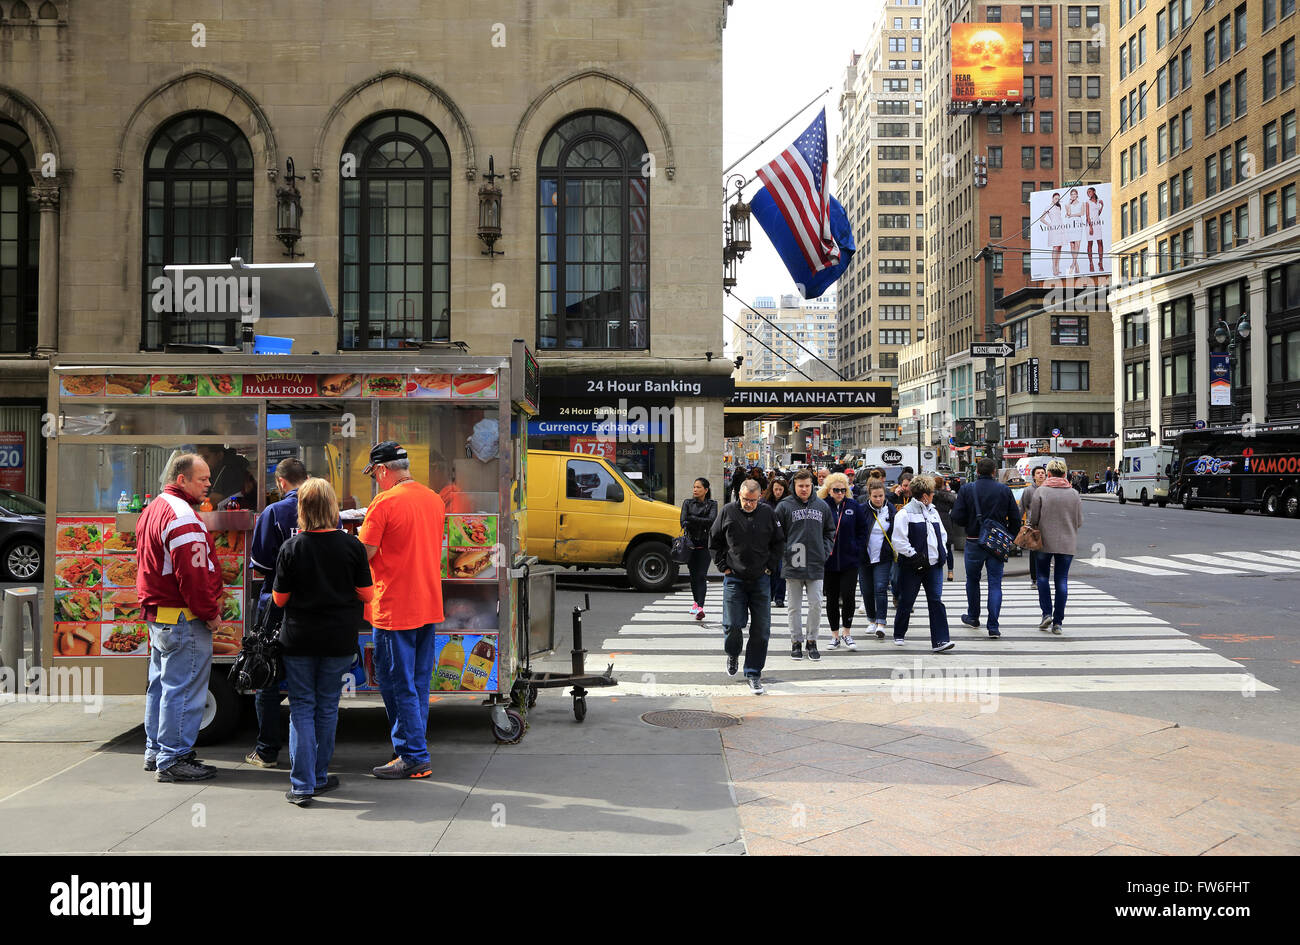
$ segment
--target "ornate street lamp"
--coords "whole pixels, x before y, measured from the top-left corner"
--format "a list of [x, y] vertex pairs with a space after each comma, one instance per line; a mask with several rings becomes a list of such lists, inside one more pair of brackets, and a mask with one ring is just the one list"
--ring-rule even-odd
[[495, 251], [494, 244], [501, 236], [501, 212], [502, 190], [493, 182], [506, 175], [495, 175], [493, 157], [489, 155], [489, 171], [484, 175], [486, 183], [480, 186], [478, 193], [479, 203], [479, 219], [477, 232], [479, 237], [488, 248], [481, 253], [490, 257], [499, 254], [504, 256], [504, 251]]
[[276, 189], [277, 207], [277, 239], [283, 243], [287, 250], [283, 255], [293, 258], [304, 255], [293, 251], [301, 236], [302, 201], [296, 182], [306, 178], [294, 174], [295, 167], [292, 157], [287, 157], [286, 162], [286, 185]]
[[1234, 349], [1242, 342], [1248, 341], [1251, 332], [1251, 328], [1248, 315], [1243, 314], [1235, 326], [1229, 326], [1226, 320], [1220, 319], [1214, 330], [1214, 339], [1219, 346]]
[[734, 175], [730, 183], [734, 182], [736, 186], [735, 201], [730, 205], [729, 212], [731, 224], [731, 244], [739, 259], [743, 259], [745, 253], [751, 249], [750, 232], [750, 205], [742, 201], [742, 194], [745, 181], [742, 175]]

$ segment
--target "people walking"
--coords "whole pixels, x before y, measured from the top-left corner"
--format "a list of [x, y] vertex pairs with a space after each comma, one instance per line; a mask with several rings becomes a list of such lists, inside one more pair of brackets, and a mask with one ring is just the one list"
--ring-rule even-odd
[[341, 782], [327, 771], [334, 752], [339, 703], [345, 675], [356, 660], [358, 627], [363, 623], [363, 603], [372, 601], [374, 589], [366, 551], [359, 540], [339, 529], [338, 499], [327, 480], [308, 477], [297, 489], [298, 532], [281, 545], [274, 570], [273, 603], [285, 611], [280, 631], [289, 701], [290, 723], [290, 789], [285, 799], [299, 806], [307, 806], [315, 796], [334, 790]]
[[[774, 512], [783, 498], [789, 494], [789, 483], [787, 479], [779, 475], [772, 478], [762, 496], [762, 501], [773, 508]], [[786, 603], [786, 583], [780, 566], [782, 562], [778, 561], [778, 567], [772, 578], [772, 607], [784, 607]]]
[[[776, 507], [785, 538], [782, 570], [786, 581], [789, 605], [788, 615], [791, 638], [791, 658], [801, 660], [806, 650], [808, 658], [815, 661], [820, 659], [817, 643], [823, 603], [823, 586], [825, 565], [831, 546], [834, 525], [828, 505], [813, 493], [813, 475], [808, 469], [801, 469], [793, 476], [793, 492]], [[808, 602], [807, 625], [805, 632], [803, 603], [806, 594]]]
[[730, 483], [730, 502], [738, 502], [740, 486], [747, 477], [744, 467], [738, 462], [733, 471]]
[[[1030, 519], [1028, 515], [1033, 493], [1046, 481], [1046, 466], [1037, 466], [1032, 473], [1032, 481], [1022, 492], [1019, 504], [1022, 522], [1026, 522]], [[1036, 559], [1031, 551], [1029, 555], [1029, 577], [1030, 583], [1036, 586]]]
[[215, 562], [213, 538], [195, 510], [208, 492], [212, 478], [207, 463], [197, 454], [185, 453], [171, 458], [165, 474], [166, 485], [157, 499], [144, 509], [136, 527], [137, 567], [136, 586], [142, 614], [148, 625], [150, 651], [144, 722], [146, 741], [144, 770], [156, 772], [156, 781], [167, 783], [195, 782], [215, 777], [216, 767], [202, 764], [193, 753], [207, 698], [213, 644], [212, 635], [219, 625], [222, 574]]
[[1105, 490], [1107, 494], [1114, 494], [1114, 468], [1108, 465], [1105, 471]]
[[896, 512], [886, 500], [886, 485], [884, 479], [872, 479], [869, 486], [867, 502], [859, 504], [868, 526], [868, 536], [860, 556], [859, 583], [868, 622], [868, 631], [875, 633], [877, 639], [884, 639], [888, 609], [888, 593], [891, 573], [895, 563], [894, 547], [890, 536]]
[[430, 777], [432, 769], [426, 736], [428, 721], [430, 684], [435, 664], [435, 631], [444, 618], [440, 566], [445, 520], [444, 504], [438, 494], [410, 476], [408, 452], [395, 441], [383, 441], [372, 448], [363, 474], [373, 477], [381, 492], [370, 503], [358, 534], [370, 560], [375, 589], [371, 611], [376, 675], [390, 725], [395, 758], [372, 770], [377, 778], [388, 780]]
[[946, 609], [941, 600], [944, 562], [951, 568], [951, 559], [946, 557], [947, 540], [939, 513], [933, 506], [933, 481], [927, 476], [913, 477], [910, 486], [911, 499], [895, 519], [892, 539], [899, 566], [899, 592], [893, 632], [895, 645], [904, 646], [913, 606], [919, 591], [924, 588], [927, 602], [932, 650], [937, 653], [950, 651], [955, 646], [950, 639]]
[[[947, 539], [947, 559], [950, 563], [953, 559], [954, 537], [955, 533], [951, 519], [951, 513], [956, 501], [956, 494], [952, 491], [946, 478], [942, 476], [934, 477], [935, 487], [933, 497], [933, 503], [940, 515]], [[954, 580], [954, 574], [951, 564], [947, 569], [946, 580], [950, 582]]]
[[850, 631], [855, 608], [855, 594], [862, 551], [867, 539], [867, 519], [859, 503], [848, 494], [850, 486], [847, 476], [842, 473], [831, 473], [818, 491], [818, 497], [827, 503], [834, 525], [831, 547], [824, 570], [824, 585], [828, 621], [831, 631], [830, 649], [857, 648]]
[[741, 485], [738, 501], [724, 506], [711, 528], [710, 546], [715, 564], [724, 576], [723, 619], [727, 675], [733, 677], [737, 674], [744, 629], [749, 624], [749, 636], [744, 648], [744, 674], [752, 692], [759, 696], [765, 692], [761, 680], [767, 654], [771, 617], [770, 578], [775, 571], [785, 545], [785, 538], [775, 510], [761, 502], [761, 491], [756, 480], [747, 480]]
[[1014, 537], [1020, 532], [1021, 516], [1010, 487], [993, 479], [997, 467], [994, 460], [986, 457], [978, 461], [976, 480], [963, 486], [957, 497], [951, 516], [953, 523], [966, 528], [964, 555], [967, 609], [960, 619], [963, 624], [977, 630], [980, 626], [980, 572], [988, 570], [988, 633], [991, 638], [1000, 638], [1000, 612], [1002, 601], [1002, 582], [1005, 562], [980, 544], [980, 536], [985, 522], [996, 523]]
[[[1082, 525], [1082, 505], [1080, 497], [1065, 479], [1066, 466], [1062, 461], [1054, 460], [1047, 467], [1047, 478], [1043, 486], [1035, 491], [1030, 508], [1029, 523], [1041, 531], [1042, 549], [1032, 553], [1037, 560], [1037, 581], [1041, 618], [1039, 629], [1061, 635], [1068, 592], [1068, 573], [1077, 545], [1077, 531]], [[1051, 592], [1054, 584], [1055, 601]]]
[[680, 517], [682, 528], [692, 547], [688, 565], [693, 597], [692, 614], [697, 621], [702, 621], [705, 616], [704, 607], [707, 589], [707, 576], [710, 558], [709, 545], [709, 533], [718, 513], [718, 505], [711, 495], [709, 480], [698, 477], [694, 482], [692, 496], [683, 502]]

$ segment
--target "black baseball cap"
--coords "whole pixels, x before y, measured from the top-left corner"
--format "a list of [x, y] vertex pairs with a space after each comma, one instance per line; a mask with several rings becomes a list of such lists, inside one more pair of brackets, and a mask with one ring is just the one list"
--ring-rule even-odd
[[375, 465], [408, 458], [408, 452], [395, 441], [385, 441], [375, 445], [370, 451], [369, 456], [370, 463], [363, 469], [363, 475], [369, 475]]

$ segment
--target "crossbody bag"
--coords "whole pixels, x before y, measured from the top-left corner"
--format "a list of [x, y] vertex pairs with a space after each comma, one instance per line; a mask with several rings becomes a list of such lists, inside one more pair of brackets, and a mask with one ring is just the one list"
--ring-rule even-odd
[[1013, 537], [996, 522], [984, 519], [981, 512], [977, 485], [972, 487], [977, 521], [980, 525], [978, 544], [1001, 561], [1005, 562], [1009, 558], [1011, 549], [1015, 544]]

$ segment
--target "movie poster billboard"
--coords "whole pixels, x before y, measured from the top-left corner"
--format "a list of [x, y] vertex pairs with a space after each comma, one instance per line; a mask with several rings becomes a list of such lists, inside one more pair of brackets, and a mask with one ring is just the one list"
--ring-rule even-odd
[[1112, 209], [1110, 184], [1084, 184], [1031, 193], [1031, 213], [1030, 239], [1031, 257], [1031, 280], [1038, 281], [1070, 278], [1110, 276], [1112, 272], [1111, 251], [1111, 229]]
[[953, 23], [951, 35], [952, 49], [952, 102], [1001, 101], [1021, 102], [1023, 96], [1023, 26], [1019, 23]]

